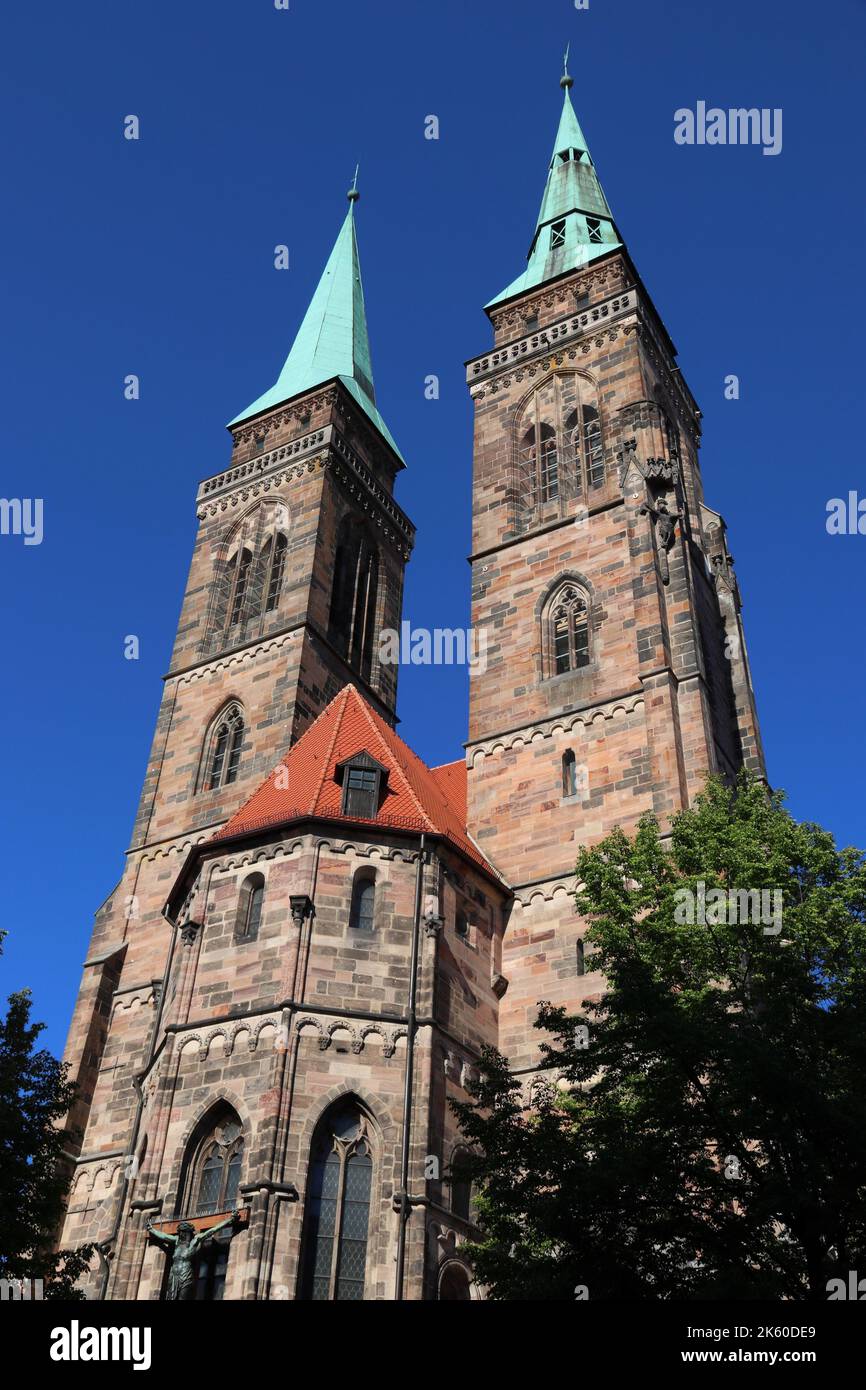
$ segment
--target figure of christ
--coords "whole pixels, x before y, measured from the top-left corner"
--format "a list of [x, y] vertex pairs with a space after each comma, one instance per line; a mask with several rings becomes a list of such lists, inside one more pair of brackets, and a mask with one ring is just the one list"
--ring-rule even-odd
[[178, 1225], [177, 1234], [173, 1236], [155, 1229], [151, 1220], [147, 1224], [148, 1235], [157, 1243], [164, 1247], [171, 1261], [165, 1300], [191, 1300], [194, 1295], [196, 1277], [195, 1270], [195, 1259], [202, 1244], [219, 1231], [233, 1224], [239, 1217], [239, 1211], [234, 1211], [221, 1222], [197, 1233], [189, 1222], [183, 1221]]

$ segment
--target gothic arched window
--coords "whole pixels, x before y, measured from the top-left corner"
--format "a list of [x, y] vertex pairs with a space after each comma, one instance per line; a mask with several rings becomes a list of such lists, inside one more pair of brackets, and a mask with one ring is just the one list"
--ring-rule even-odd
[[214, 725], [208, 741], [204, 785], [208, 791], [233, 783], [237, 778], [244, 733], [244, 719], [239, 705], [233, 702], [223, 710]]
[[369, 680], [372, 668], [379, 567], [378, 553], [362, 542], [352, 632], [351, 662], [358, 669], [365, 680]]
[[329, 627], [331, 637], [340, 652], [359, 672], [364, 680], [369, 680], [372, 671], [379, 583], [379, 554], [371, 536], [359, 524], [357, 519], [347, 514], [339, 528], [336, 547]]
[[[185, 1159], [180, 1213], [188, 1218], [228, 1213], [236, 1208], [242, 1166], [244, 1141], [239, 1117], [231, 1106], [222, 1103], [202, 1121], [190, 1141]], [[195, 1296], [196, 1300], [220, 1300], [223, 1296], [231, 1239], [227, 1232], [222, 1232], [200, 1247], [197, 1258]]]
[[239, 941], [251, 941], [257, 938], [260, 923], [264, 896], [264, 876], [257, 872], [247, 876], [241, 886], [235, 930], [235, 938]]
[[238, 555], [232, 599], [229, 625], [230, 629], [239, 623], [243, 615], [252, 557], [251, 552], [246, 547], [239, 551]]
[[561, 674], [588, 666], [590, 662], [589, 633], [589, 611], [587, 597], [576, 584], [568, 582], [560, 587], [546, 606], [544, 642], [545, 648], [545, 674], [549, 676]]
[[312, 1146], [307, 1187], [307, 1201], [299, 1298], [320, 1301], [361, 1301], [364, 1297], [373, 1167], [370, 1121], [357, 1102], [348, 1098], [338, 1103], [328, 1111], [319, 1125]]
[[350, 928], [368, 931], [373, 930], [375, 910], [375, 874], [368, 870], [363, 870], [354, 878], [349, 921]]
[[205, 650], [217, 650], [228, 643], [235, 644], [261, 633], [264, 617], [278, 608], [287, 560], [289, 516], [286, 504], [275, 499], [257, 503], [230, 532], [216, 565], [205, 644]]
[[556, 373], [540, 384], [524, 403], [517, 420], [517, 528], [522, 531], [563, 514], [569, 501], [601, 486], [605, 477], [604, 457], [599, 413], [591, 383], [574, 373]]
[[271, 612], [276, 608], [279, 602], [286, 562], [288, 542], [285, 534], [280, 532], [266, 545], [267, 559], [267, 579], [264, 587], [265, 597], [265, 612]]

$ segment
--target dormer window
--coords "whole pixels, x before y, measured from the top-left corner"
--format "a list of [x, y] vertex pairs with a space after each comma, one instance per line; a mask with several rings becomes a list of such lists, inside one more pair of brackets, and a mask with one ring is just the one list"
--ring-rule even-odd
[[554, 249], [565, 245], [565, 235], [566, 223], [564, 219], [551, 224], [551, 238], [550, 247]]
[[342, 797], [341, 814], [360, 819], [371, 820], [376, 818], [387, 781], [387, 769], [369, 754], [363, 751], [337, 765], [334, 778], [342, 787]]

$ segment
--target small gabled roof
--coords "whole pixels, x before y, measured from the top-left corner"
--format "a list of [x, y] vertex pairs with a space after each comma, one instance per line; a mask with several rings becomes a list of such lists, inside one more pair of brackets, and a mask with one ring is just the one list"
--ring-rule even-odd
[[[500, 883], [501, 879], [469, 836], [466, 827], [466, 766], [455, 763], [431, 770], [365, 700], [354, 684], [345, 686], [238, 811], [212, 838], [218, 841], [266, 830], [294, 821], [314, 818], [441, 836]], [[377, 815], [371, 820], [342, 815], [342, 792], [336, 769], [358, 754], [366, 754], [388, 770], [387, 782]]]

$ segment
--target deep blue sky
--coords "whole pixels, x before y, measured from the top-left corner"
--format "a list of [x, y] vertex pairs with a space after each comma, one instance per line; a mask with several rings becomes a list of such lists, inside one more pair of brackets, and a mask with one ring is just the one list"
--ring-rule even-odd
[[[42, 3], [5, 11], [0, 37], [3, 186], [3, 496], [44, 497], [45, 539], [38, 547], [0, 536], [6, 670], [2, 745], [6, 946], [0, 992], [31, 985], [50, 1047], [62, 1048], [96, 907], [118, 879], [138, 797], [193, 543], [195, 485], [228, 461], [226, 422], [274, 381], [343, 215], [350, 172], [361, 161], [358, 226], [379, 404], [409, 463], [397, 496], [419, 528], [404, 610], [416, 626], [467, 623], [471, 426], [462, 362], [492, 341], [481, 306], [522, 269], [560, 110], [560, 53], [571, 40], [574, 100], [619, 227], [680, 351], [681, 367], [705, 414], [703, 464], [707, 501], [725, 514], [744, 598], [748, 639], [772, 783], [787, 788], [794, 814], [826, 823], [843, 842], [866, 843], [863, 719], [865, 538], [826, 535], [826, 500], [866, 486], [862, 428], [864, 4], [796, 1], [595, 0], [582, 12], [570, 0], [296, 1], [283, 13], [269, 1]], [[401, 674], [401, 732], [430, 764], [459, 756], [467, 725], [465, 673], [425, 668]], [[673, 140], [675, 108], [707, 104], [783, 108], [783, 153], [771, 159], [755, 148], [678, 147]], [[141, 401], [123, 401], [123, 376], [140, 374]], [[274, 244], [290, 246], [291, 271], [273, 270]], [[121, 138], [126, 114], [141, 117], [140, 142]], [[141, 660], [123, 660], [123, 637], [140, 636]], [[723, 378], [740, 375], [741, 400], [724, 400]], [[423, 139], [425, 115], [441, 119], [440, 141]], [[440, 375], [441, 400], [424, 400], [427, 374]]]

